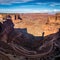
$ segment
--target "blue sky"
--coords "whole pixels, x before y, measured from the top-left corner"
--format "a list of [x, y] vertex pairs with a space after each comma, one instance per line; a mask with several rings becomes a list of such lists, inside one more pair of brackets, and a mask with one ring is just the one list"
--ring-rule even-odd
[[60, 12], [60, 0], [0, 0], [0, 13], [53, 13]]

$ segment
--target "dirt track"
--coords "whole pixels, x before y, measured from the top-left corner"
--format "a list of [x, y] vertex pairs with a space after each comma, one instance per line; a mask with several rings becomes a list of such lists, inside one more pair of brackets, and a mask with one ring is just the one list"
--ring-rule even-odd
[[0, 52], [0, 56], [2, 60], [10, 60], [10, 59], [6, 54], [1, 51]]

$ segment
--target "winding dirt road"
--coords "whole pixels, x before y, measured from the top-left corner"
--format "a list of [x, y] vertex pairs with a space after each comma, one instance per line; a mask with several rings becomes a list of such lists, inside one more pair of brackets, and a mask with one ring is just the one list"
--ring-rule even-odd
[[6, 54], [1, 51], [0, 52], [0, 59], [5, 60], [10, 60], [10, 59]]

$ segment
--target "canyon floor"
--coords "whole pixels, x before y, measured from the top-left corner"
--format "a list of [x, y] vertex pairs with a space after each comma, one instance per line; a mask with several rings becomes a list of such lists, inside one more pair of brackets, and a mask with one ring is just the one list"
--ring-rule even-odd
[[[54, 57], [59, 56], [60, 58], [60, 28], [59, 30], [60, 26], [60, 19], [58, 23], [57, 21], [59, 20], [56, 21], [53, 19], [54, 20], [49, 20], [48, 17], [50, 15], [46, 14], [20, 14], [20, 16], [22, 20], [17, 20], [19, 19], [15, 20], [13, 18], [12, 22], [10, 20], [9, 22], [9, 18], [6, 22], [5, 20], [5, 26], [3, 22], [0, 26], [1, 26], [2, 29], [2, 27], [6, 29], [3, 30], [3, 32], [1, 32], [0, 37], [1, 41], [0, 39], [0, 59], [3, 60], [53, 60], [53, 58], [56, 58]], [[42, 34], [44, 31], [44, 36], [42, 36]], [[37, 39], [35, 39], [35, 37], [39, 38], [39, 40]], [[49, 22], [51, 21], [55, 21], [56, 22]], [[12, 23], [13, 22], [14, 24], [14, 28]], [[12, 17], [14, 17], [13, 15]], [[10, 28], [7, 28], [8, 27]]]
[[[58, 23], [56, 21], [55, 22], [48, 22], [48, 17], [49, 15], [47, 15], [46, 14], [45, 15], [43, 14], [41, 15], [41, 14], [26, 14], [25, 15], [23, 14], [23, 16], [21, 15], [22, 20], [13, 20], [13, 22], [14, 22], [15, 26], [14, 26], [15, 28], [22, 28], [23, 29], [23, 28], [26, 28], [28, 33], [32, 34], [32, 35], [34, 35], [34, 36], [41, 36], [42, 35], [42, 32], [45, 32], [45, 36], [54, 33], [58, 31], [58, 29], [60, 28], [60, 21]], [[55, 19], [51, 20], [52, 21]], [[48, 22], [48, 23], [47, 22]]]

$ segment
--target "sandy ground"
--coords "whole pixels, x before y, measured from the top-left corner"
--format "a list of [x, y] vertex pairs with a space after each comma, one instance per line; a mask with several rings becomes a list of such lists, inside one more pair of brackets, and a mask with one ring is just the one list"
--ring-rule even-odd
[[14, 27], [17, 28], [23, 28], [21, 29], [26, 28], [27, 28], [27, 32], [35, 36], [41, 36], [43, 31], [44, 33], [45, 31], [45, 36], [56, 32], [58, 31], [58, 28], [60, 28], [60, 21], [58, 25], [55, 21], [55, 23], [51, 23], [47, 24], [42, 23], [38, 20], [32, 21], [34, 20], [21, 20], [23, 21], [18, 21], [16, 22]]

